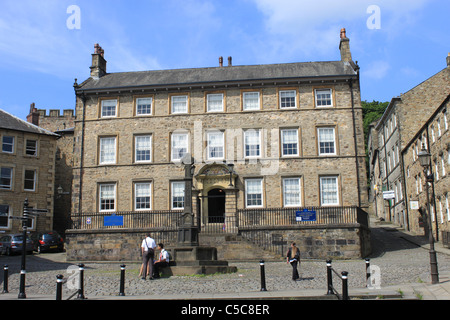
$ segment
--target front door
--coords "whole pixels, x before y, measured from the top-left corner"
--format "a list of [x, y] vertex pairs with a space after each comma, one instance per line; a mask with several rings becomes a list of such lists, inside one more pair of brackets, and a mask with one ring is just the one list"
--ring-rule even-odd
[[225, 219], [225, 194], [224, 190], [220, 189], [214, 189], [208, 192], [208, 223], [224, 223]]

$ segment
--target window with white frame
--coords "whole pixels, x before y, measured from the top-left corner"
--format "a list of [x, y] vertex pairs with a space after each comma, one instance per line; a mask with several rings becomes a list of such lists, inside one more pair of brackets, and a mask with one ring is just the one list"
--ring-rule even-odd
[[439, 178], [439, 174], [438, 161], [436, 160], [434, 161], [435, 171], [435, 175], [436, 181], [438, 181], [440, 177]]
[[436, 142], [435, 141], [435, 131], [434, 126], [433, 124], [430, 128], [431, 133], [432, 143]]
[[301, 179], [300, 177], [296, 177], [294, 178], [284, 178], [283, 181], [283, 203], [285, 207], [297, 207], [301, 206]]
[[282, 129], [281, 132], [281, 138], [282, 148], [281, 153], [282, 151], [282, 156], [298, 156], [299, 154], [299, 140], [298, 129]]
[[139, 116], [152, 115], [152, 111], [153, 99], [152, 97], [147, 97], [145, 98], [137, 98], [136, 101], [136, 115]]
[[152, 135], [145, 135], [141, 136], [136, 136], [135, 139], [135, 161], [136, 163], [143, 162], [151, 162], [152, 158], [152, 153], [151, 155], [152, 147]]
[[444, 216], [442, 202], [441, 200], [443, 199], [440, 197], [438, 197], [438, 206], [440, 215], [441, 223], [444, 223]]
[[244, 131], [244, 142], [245, 150], [244, 150], [246, 159], [247, 158], [251, 158], [260, 157], [261, 155], [261, 134], [260, 130], [256, 130], [250, 129], [252, 130], [248, 130]]
[[281, 109], [290, 108], [295, 108], [297, 107], [296, 102], [296, 90], [282, 90], [284, 91], [280, 91], [279, 95], [280, 101], [280, 107]]
[[186, 95], [179, 95], [175, 96], [171, 96], [171, 110], [172, 114], [187, 113], [188, 113], [188, 96]]
[[34, 170], [25, 170], [24, 175], [24, 190], [27, 191], [35, 191], [36, 187], [36, 171]]
[[447, 113], [446, 109], [443, 113], [444, 126], [444, 130], [447, 130], [448, 128], [448, 122]]
[[116, 162], [116, 138], [114, 137], [103, 137], [105, 138], [100, 138], [100, 149], [99, 164], [115, 164]]
[[188, 133], [173, 133], [171, 136], [171, 160], [174, 161], [180, 161], [188, 152], [188, 146], [189, 142], [188, 137], [189, 137]]
[[333, 106], [332, 90], [331, 88], [329, 89], [315, 89], [315, 95], [316, 107], [329, 107]]
[[324, 177], [320, 177], [320, 193], [321, 205], [324, 206], [335, 205], [339, 205], [338, 179], [338, 177], [336, 176], [322, 176]]
[[141, 183], [135, 183], [135, 210], [151, 210], [152, 208], [151, 202], [152, 202], [151, 196], [152, 194], [152, 183], [150, 182], [143, 182]]
[[7, 153], [14, 153], [14, 144], [15, 140], [14, 137], [10, 136], [3, 136], [2, 139], [2, 152]]
[[26, 144], [25, 151], [26, 155], [31, 156], [37, 156], [37, 143], [39, 143], [35, 140], [26, 139]]
[[442, 133], [441, 130], [440, 119], [437, 119], [436, 126], [437, 124], [437, 129], [438, 137], [441, 137]]
[[260, 93], [258, 92], [243, 92], [243, 109], [244, 111], [251, 110], [259, 110], [260, 108]]
[[115, 211], [116, 209], [116, 184], [100, 184], [99, 187], [99, 206], [100, 212], [108, 212]]
[[1, 205], [0, 206], [0, 228], [8, 228], [9, 226], [9, 217], [11, 214], [10, 209], [11, 211], [11, 207], [9, 205], [3, 204]]
[[207, 135], [207, 158], [208, 160], [219, 159], [223, 159], [225, 155], [224, 154], [224, 132], [219, 131], [215, 131], [213, 132], [208, 132]]
[[442, 175], [444, 177], [446, 175], [445, 162], [443, 154], [441, 155], [440, 156], [441, 163]]
[[184, 200], [185, 190], [185, 182], [175, 181], [171, 183], [171, 208], [175, 210], [180, 209], [184, 209], [184, 204], [185, 198]]
[[246, 206], [247, 208], [256, 207], [262, 207], [263, 205], [263, 179], [246, 179], [245, 182], [245, 196]]
[[219, 94], [208, 94], [207, 97], [207, 112], [223, 112], [224, 110], [223, 99], [224, 95], [221, 93]]
[[117, 115], [117, 100], [102, 100], [101, 105], [101, 117], [103, 118], [112, 117], [116, 117]]
[[335, 128], [329, 127], [322, 127], [324, 128], [319, 128], [317, 129], [318, 133], [319, 155], [336, 155], [336, 153]]
[[1, 167], [0, 176], [0, 189], [9, 190], [13, 189], [12, 188], [13, 174], [13, 168]]
[[448, 192], [445, 196], [445, 200], [446, 202], [445, 207], [446, 205], [447, 220], [450, 221], [450, 206], [449, 199], [449, 195]]

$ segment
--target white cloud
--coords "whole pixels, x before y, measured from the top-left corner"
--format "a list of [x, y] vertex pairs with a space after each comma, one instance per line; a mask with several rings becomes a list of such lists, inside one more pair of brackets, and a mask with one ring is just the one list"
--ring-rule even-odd
[[367, 67], [363, 69], [362, 73], [362, 77], [369, 78], [377, 80], [381, 80], [382, 79], [387, 75], [389, 70], [390, 70], [390, 65], [387, 61], [377, 60], [379, 61], [374, 61], [370, 63]]

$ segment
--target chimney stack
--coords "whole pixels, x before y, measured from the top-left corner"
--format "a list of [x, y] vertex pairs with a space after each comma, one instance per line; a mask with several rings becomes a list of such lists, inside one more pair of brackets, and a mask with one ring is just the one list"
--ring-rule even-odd
[[27, 117], [27, 122], [31, 123], [34, 125], [39, 126], [39, 113], [37, 109], [36, 107], [35, 109], [35, 103], [32, 103], [30, 106], [30, 112], [28, 116]]
[[223, 67], [223, 58], [221, 55], [219, 58], [219, 67]]
[[352, 56], [351, 54], [349, 42], [350, 42], [349, 38], [347, 38], [346, 33], [346, 29], [344, 28], [342, 28], [340, 32], [340, 46], [339, 46], [341, 57], [341, 61], [345, 61], [349, 62], [352, 61]]
[[98, 43], [94, 45], [95, 50], [93, 55], [92, 53], [92, 66], [90, 67], [91, 71], [91, 77], [96, 79], [100, 78], [106, 74], [106, 66], [107, 62], [104, 58], [104, 51], [101, 46]]
[[232, 58], [230, 55], [228, 58], [228, 66], [231, 67], [232, 65]]

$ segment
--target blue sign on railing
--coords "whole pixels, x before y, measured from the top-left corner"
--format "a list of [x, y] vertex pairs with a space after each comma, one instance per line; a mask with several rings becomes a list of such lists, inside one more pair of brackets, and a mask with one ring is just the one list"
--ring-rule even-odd
[[296, 221], [299, 222], [312, 222], [316, 221], [316, 211], [305, 209], [301, 210], [303, 211], [296, 211]]
[[124, 224], [123, 216], [119, 216], [114, 215], [110, 216], [105, 216], [104, 219], [104, 226], [107, 227], [119, 226], [123, 226]]

